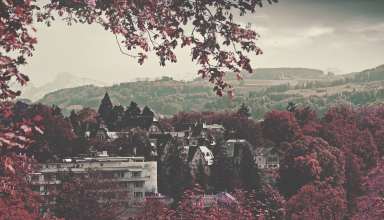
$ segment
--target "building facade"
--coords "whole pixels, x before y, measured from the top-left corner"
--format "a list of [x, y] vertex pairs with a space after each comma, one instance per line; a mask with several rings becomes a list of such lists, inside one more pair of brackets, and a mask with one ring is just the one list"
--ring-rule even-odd
[[124, 193], [126, 197], [123, 202], [128, 207], [133, 206], [139, 202], [143, 201], [146, 196], [151, 196], [158, 195], [157, 180], [157, 161], [144, 161], [144, 157], [109, 157], [105, 152], [95, 157], [76, 158], [64, 159], [62, 162], [41, 164], [38, 172], [30, 174], [30, 182], [34, 191], [38, 192], [43, 196], [47, 196], [59, 185], [63, 183], [59, 176], [65, 173], [70, 173], [74, 175], [85, 175], [91, 171], [94, 171], [99, 173], [116, 183]]

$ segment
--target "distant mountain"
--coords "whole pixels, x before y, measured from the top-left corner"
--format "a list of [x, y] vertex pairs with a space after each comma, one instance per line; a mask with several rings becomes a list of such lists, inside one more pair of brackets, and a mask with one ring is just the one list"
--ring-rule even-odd
[[25, 98], [31, 100], [31, 101], [35, 101], [41, 98], [46, 94], [58, 90], [66, 88], [71, 88], [86, 85], [106, 86], [106, 83], [100, 82], [92, 79], [81, 77], [79, 77], [69, 73], [59, 73], [52, 81], [41, 86], [36, 86], [31, 83], [27, 84], [27, 86], [26, 87], [22, 89], [22, 94], [21, 98]]

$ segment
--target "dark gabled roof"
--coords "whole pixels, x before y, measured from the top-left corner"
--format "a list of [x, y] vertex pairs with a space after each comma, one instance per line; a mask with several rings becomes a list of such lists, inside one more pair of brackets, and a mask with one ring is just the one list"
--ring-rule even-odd
[[193, 158], [196, 152], [197, 152], [198, 146], [189, 146], [188, 153], [188, 162], [192, 161]]

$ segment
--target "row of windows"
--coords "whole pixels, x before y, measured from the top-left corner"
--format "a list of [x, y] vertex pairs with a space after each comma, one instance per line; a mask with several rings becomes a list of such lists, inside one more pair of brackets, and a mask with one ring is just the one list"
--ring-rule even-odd
[[143, 192], [134, 192], [134, 197], [137, 198], [142, 198], [143, 196]]
[[[142, 171], [132, 171], [130, 176], [130, 172], [127, 172], [121, 171], [119, 172], [114, 172], [106, 173], [108, 172], [103, 172], [102, 176], [105, 178], [130, 178], [128, 177], [138, 178], [142, 177]], [[42, 179], [46, 181], [56, 181], [57, 179], [57, 175], [54, 173], [43, 174], [45, 175], [42, 177], [40, 176], [42, 175], [31, 175], [31, 181], [36, 182], [40, 180], [41, 177]]]

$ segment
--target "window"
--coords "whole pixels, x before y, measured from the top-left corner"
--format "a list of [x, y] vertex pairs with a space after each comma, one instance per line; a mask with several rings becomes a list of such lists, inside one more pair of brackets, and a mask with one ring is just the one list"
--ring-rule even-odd
[[134, 187], [136, 188], [140, 188], [144, 186], [144, 181], [140, 181], [138, 182], [134, 182]]
[[32, 191], [36, 192], [40, 192], [40, 186], [38, 186], [34, 185], [33, 187], [32, 185]]
[[133, 172], [132, 173], [132, 177], [141, 177], [141, 171], [135, 171]]
[[46, 174], [44, 177], [45, 180], [48, 181], [56, 181], [56, 175], [51, 173], [52, 174]]
[[143, 196], [143, 192], [134, 192], [134, 197], [137, 198], [142, 198]]
[[271, 163], [277, 163], [278, 161], [278, 157], [276, 156], [271, 156], [268, 158], [268, 162]]
[[40, 188], [40, 191], [46, 193], [48, 192], [48, 186], [46, 185], [42, 185], [42, 188]]
[[31, 178], [32, 181], [35, 182], [39, 181], [39, 175], [32, 175]]
[[118, 172], [115, 174], [117, 178], [124, 178], [124, 172]]
[[147, 197], [151, 196], [155, 196], [157, 195], [153, 192], [145, 192], [145, 194], [146, 197], [149, 196]]

